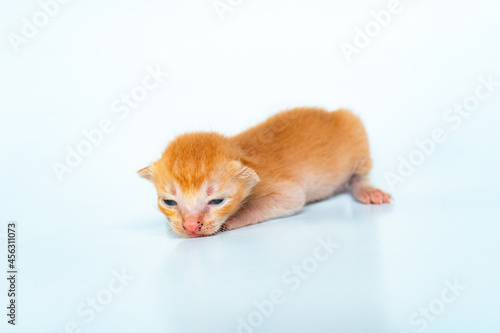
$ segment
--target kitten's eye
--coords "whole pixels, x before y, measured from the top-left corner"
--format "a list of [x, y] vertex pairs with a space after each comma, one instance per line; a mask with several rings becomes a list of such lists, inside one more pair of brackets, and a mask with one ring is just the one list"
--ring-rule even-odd
[[167, 204], [169, 206], [177, 206], [177, 202], [173, 200], [164, 200], [165, 204]]
[[215, 200], [211, 200], [209, 203], [209, 205], [217, 205], [223, 202], [224, 199], [213, 199]]

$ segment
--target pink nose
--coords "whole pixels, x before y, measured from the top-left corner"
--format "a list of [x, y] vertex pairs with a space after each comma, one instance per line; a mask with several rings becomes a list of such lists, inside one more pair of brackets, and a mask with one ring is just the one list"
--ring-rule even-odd
[[192, 233], [196, 233], [200, 229], [202, 224], [198, 221], [196, 219], [194, 220], [188, 220], [184, 221], [183, 225], [184, 229]]

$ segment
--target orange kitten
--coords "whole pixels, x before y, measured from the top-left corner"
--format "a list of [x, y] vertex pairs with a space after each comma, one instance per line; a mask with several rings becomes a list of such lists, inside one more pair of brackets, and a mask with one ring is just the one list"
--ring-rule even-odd
[[197, 132], [180, 135], [169, 144], [160, 159], [149, 166], [138, 171], [139, 175], [153, 182], [157, 190], [159, 208], [172, 223], [172, 227], [177, 233], [192, 237], [211, 235], [221, 230], [230, 230], [299, 212], [305, 204], [330, 197], [348, 186], [353, 196], [364, 204], [390, 203], [391, 195], [373, 187], [369, 182], [368, 175], [372, 165], [366, 132], [359, 118], [346, 110], [331, 112], [316, 108], [296, 108], [276, 115], [260, 124], [232, 137], [227, 137], [213, 132]]

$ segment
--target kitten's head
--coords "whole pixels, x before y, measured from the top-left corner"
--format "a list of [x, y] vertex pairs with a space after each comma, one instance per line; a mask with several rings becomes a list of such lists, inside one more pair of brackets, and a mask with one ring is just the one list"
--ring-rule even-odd
[[157, 190], [159, 208], [171, 222], [173, 230], [179, 234], [194, 237], [211, 235], [217, 232], [228, 218], [238, 210], [253, 188], [259, 181], [259, 177], [255, 171], [242, 163], [239, 159], [241, 152], [224, 136], [214, 133], [201, 133], [182, 134], [169, 144], [160, 159], [149, 166], [138, 171], [139, 175], [153, 182]]

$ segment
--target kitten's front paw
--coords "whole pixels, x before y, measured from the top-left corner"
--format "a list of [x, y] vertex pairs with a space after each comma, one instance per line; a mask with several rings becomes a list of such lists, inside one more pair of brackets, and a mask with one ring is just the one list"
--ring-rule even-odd
[[221, 228], [221, 231], [227, 231], [237, 229], [245, 226], [249, 224], [250, 223], [245, 223], [240, 219], [232, 217], [225, 222]]

